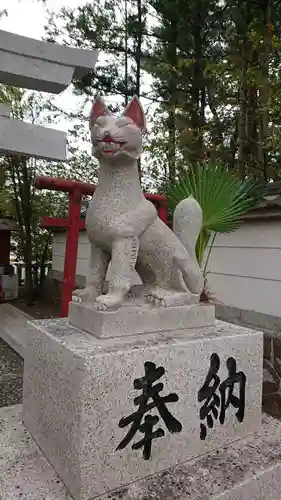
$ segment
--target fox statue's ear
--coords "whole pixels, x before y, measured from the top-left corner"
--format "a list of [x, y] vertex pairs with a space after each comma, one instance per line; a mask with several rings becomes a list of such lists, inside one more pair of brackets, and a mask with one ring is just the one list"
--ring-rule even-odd
[[110, 114], [103, 99], [99, 96], [97, 96], [97, 97], [93, 103], [90, 115], [90, 119], [89, 123], [90, 129], [93, 127], [96, 121], [99, 116], [106, 116]]
[[139, 99], [137, 96], [134, 96], [128, 104], [125, 109], [123, 115], [132, 119], [135, 124], [143, 131], [145, 131], [146, 127], [146, 122], [143, 109]]

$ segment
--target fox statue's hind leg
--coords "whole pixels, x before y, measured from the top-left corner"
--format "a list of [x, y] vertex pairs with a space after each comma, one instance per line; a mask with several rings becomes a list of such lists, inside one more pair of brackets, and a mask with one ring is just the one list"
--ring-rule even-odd
[[137, 270], [146, 288], [147, 300], [157, 305], [168, 306], [192, 304], [198, 302], [203, 288], [203, 277], [195, 255], [195, 247], [202, 223], [202, 211], [196, 200], [190, 198], [180, 203], [175, 212], [175, 234], [159, 219], [144, 232], [140, 239], [139, 259], [137, 265]]

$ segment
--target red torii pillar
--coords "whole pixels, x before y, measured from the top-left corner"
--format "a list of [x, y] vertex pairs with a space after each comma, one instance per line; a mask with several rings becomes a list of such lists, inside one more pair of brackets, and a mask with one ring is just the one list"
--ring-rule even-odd
[[[37, 176], [35, 182], [36, 189], [44, 189], [67, 192], [69, 193], [68, 218], [66, 219], [61, 218], [43, 217], [42, 226], [46, 228], [64, 228], [68, 230], [67, 235], [64, 264], [64, 272], [62, 286], [60, 312], [60, 316], [64, 317], [68, 315], [68, 307], [69, 303], [72, 299], [72, 293], [75, 286], [77, 257], [79, 237], [79, 231], [85, 228], [85, 221], [80, 219], [81, 202], [83, 195], [88, 195], [92, 196], [95, 190], [96, 186], [92, 184], [66, 179], [61, 179], [44, 176]], [[145, 194], [145, 197], [156, 205], [159, 217], [163, 222], [167, 223], [167, 200], [164, 195], [154, 194]]]

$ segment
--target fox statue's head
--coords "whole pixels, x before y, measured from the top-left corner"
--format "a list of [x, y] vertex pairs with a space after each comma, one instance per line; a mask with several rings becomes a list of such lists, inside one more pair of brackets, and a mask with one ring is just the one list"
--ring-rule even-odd
[[93, 155], [99, 159], [104, 158], [114, 163], [121, 160], [130, 159], [138, 159], [141, 153], [142, 140], [142, 136], [145, 130], [145, 119], [143, 109], [138, 98], [135, 96], [129, 103], [120, 117], [111, 116], [102, 98], [98, 97], [93, 104], [90, 116], [90, 126], [93, 149]]

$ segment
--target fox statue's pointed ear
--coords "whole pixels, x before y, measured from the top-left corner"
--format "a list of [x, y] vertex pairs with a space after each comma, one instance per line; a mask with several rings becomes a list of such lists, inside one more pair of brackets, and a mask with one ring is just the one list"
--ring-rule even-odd
[[92, 128], [96, 121], [99, 116], [105, 116], [110, 114], [103, 99], [99, 96], [97, 96], [97, 97], [93, 103], [90, 115], [90, 119], [89, 123], [90, 129]]
[[143, 131], [145, 131], [146, 127], [146, 122], [143, 109], [139, 99], [137, 96], [134, 96], [128, 104], [125, 109], [123, 115], [132, 119], [135, 124]]

